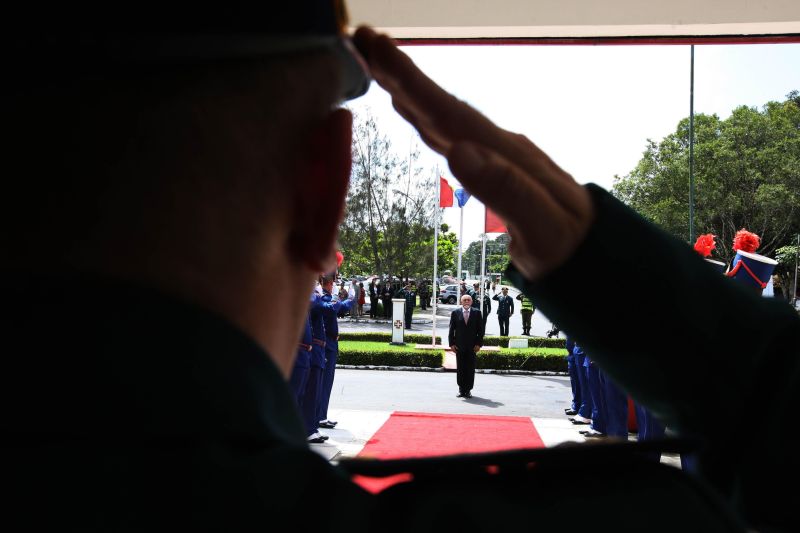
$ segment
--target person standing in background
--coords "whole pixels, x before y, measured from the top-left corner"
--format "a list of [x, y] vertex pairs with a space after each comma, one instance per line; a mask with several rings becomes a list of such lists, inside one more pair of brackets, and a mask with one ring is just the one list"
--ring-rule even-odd
[[368, 290], [370, 301], [370, 318], [374, 319], [377, 318], [378, 307], [379, 293], [380, 289], [379, 285], [376, 285], [375, 278], [373, 278], [368, 286]]
[[603, 438], [607, 436], [607, 413], [603, 385], [601, 381], [601, 371], [598, 365], [586, 354], [583, 363], [586, 373], [588, 384], [589, 392], [591, 396], [592, 404], [590, 427], [583, 435], [588, 438]]
[[498, 301], [497, 313], [501, 336], [509, 336], [509, 320], [511, 315], [512, 317], [514, 310], [514, 303], [512, 298], [508, 294], [508, 288], [504, 286], [501, 290], [502, 294], [493, 296], [493, 299]]
[[522, 335], [530, 335], [532, 317], [535, 311], [535, 307], [531, 299], [527, 297], [521, 292], [517, 295], [516, 299], [520, 301], [520, 312], [522, 320]]
[[424, 278], [420, 283], [418, 288], [419, 300], [421, 310], [426, 310], [428, 306], [429, 290], [429, 286]]
[[476, 282], [477, 283], [473, 283], [472, 288], [466, 292], [471, 296], [472, 300], [472, 307], [479, 310], [481, 309], [480, 292], [480, 284]]
[[296, 356], [292, 372], [289, 380], [289, 384], [296, 399], [299, 410], [302, 414], [303, 400], [310, 372], [310, 368], [312, 345], [313, 341], [310, 317], [310, 312], [307, 317], [302, 337], [299, 342]]
[[348, 298], [352, 299], [353, 303], [349, 310], [351, 318], [357, 319], [359, 315], [358, 308], [358, 304], [360, 296], [360, 289], [357, 281], [354, 279], [350, 281], [350, 289], [343, 299], [342, 297], [338, 298], [341, 300]]
[[359, 282], [358, 285], [358, 315], [359, 317], [363, 316], [363, 307], [365, 303], [366, 299], [365, 290], [363, 284], [363, 282]]
[[322, 294], [314, 291], [311, 296], [311, 300], [308, 318], [312, 336], [308, 376], [300, 403], [302, 407], [301, 412], [306, 431], [307, 443], [318, 444], [325, 442], [325, 437], [319, 433], [319, 419], [317, 411], [321, 396], [324, 378], [325, 364], [326, 335], [322, 307]]
[[488, 290], [484, 291], [483, 300], [482, 316], [483, 324], [484, 332], [485, 330], [486, 322], [491, 311], [491, 299], [488, 295]]
[[355, 302], [352, 298], [344, 300], [335, 301], [331, 292], [334, 286], [332, 276], [322, 276], [320, 280], [323, 292], [318, 305], [321, 310], [325, 333], [325, 362], [319, 401], [317, 405], [316, 419], [319, 423], [319, 427], [331, 429], [338, 423], [328, 419], [328, 407], [334, 379], [336, 365], [338, 358], [338, 324], [337, 315], [340, 310], [346, 311], [356, 306]]
[[[638, 441], [659, 440], [664, 438], [666, 433], [666, 427], [645, 407], [638, 403], [634, 402], [634, 406], [637, 426]], [[655, 451], [643, 454], [646, 458], [655, 462], [659, 462], [661, 458], [661, 452]], [[681, 458], [682, 468], [689, 470], [685, 463], [684, 455], [682, 453]]]
[[391, 319], [391, 312], [393, 291], [389, 280], [385, 280], [382, 285], [382, 292], [383, 312], [384, 318], [388, 320]]
[[573, 344], [572, 350], [578, 383], [580, 399], [580, 403], [576, 407], [577, 413], [574, 417], [569, 419], [573, 424], [580, 425], [586, 425], [592, 422], [592, 414], [594, 407], [589, 386], [589, 381], [585, 363], [586, 356], [583, 350], [578, 343], [571, 339]]
[[413, 290], [411, 284], [407, 283], [403, 289], [398, 292], [397, 297], [405, 299], [405, 329], [412, 329], [412, 321], [413, 311], [416, 301], [416, 294]]
[[566, 344], [567, 354], [566, 358], [571, 387], [572, 399], [570, 407], [565, 409], [565, 414], [569, 416], [574, 416], [578, 414], [578, 410], [582, 404], [580, 384], [578, 380], [577, 370], [575, 362], [575, 355], [572, 353], [575, 345], [574, 340], [569, 336], [566, 337]]

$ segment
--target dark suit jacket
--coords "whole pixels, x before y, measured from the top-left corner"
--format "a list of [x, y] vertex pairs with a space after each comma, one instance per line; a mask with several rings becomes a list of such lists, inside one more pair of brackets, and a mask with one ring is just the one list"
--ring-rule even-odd
[[508, 317], [513, 314], [514, 310], [514, 306], [513, 297], [506, 295], [495, 295], [493, 299], [499, 301], [497, 312], [498, 316], [503, 317]]
[[455, 346], [460, 350], [471, 351], [475, 345], [482, 346], [483, 342], [484, 330], [481, 312], [475, 308], [471, 308], [468, 324], [464, 322], [463, 312], [463, 308], [460, 307], [451, 313], [451, 317], [448, 337], [450, 346]]

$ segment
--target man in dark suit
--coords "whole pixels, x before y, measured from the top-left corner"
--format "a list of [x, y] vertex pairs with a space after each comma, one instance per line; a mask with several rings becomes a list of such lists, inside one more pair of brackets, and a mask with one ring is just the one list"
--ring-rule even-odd
[[457, 361], [457, 382], [459, 389], [458, 397], [472, 398], [471, 391], [474, 384], [474, 375], [476, 363], [476, 354], [482, 345], [484, 333], [484, 325], [480, 310], [472, 307], [472, 297], [465, 293], [461, 298], [462, 307], [453, 311], [451, 316], [448, 339], [451, 349], [455, 352]]
[[504, 287], [502, 290], [502, 295], [496, 295], [492, 298], [499, 302], [497, 310], [498, 320], [500, 328], [500, 335], [505, 336], [509, 335], [509, 320], [514, 311], [514, 307], [513, 298], [508, 295], [508, 289]]

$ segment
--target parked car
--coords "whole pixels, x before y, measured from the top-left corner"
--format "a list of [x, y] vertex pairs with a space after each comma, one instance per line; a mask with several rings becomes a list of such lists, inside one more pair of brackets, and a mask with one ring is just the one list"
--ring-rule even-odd
[[458, 303], [460, 290], [459, 285], [452, 284], [444, 286], [440, 289], [439, 300], [441, 303], [454, 304]]

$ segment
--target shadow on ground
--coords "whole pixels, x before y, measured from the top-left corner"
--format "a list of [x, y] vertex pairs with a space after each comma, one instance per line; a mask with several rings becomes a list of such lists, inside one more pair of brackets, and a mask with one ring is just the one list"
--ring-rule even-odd
[[498, 402], [485, 398], [478, 397], [473, 395], [472, 397], [464, 400], [469, 403], [483, 406], [492, 408], [496, 408], [504, 406], [505, 404]]

